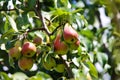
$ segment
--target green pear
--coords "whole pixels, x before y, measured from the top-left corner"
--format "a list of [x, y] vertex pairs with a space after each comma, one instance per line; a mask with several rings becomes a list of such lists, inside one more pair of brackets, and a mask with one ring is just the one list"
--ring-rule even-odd
[[37, 50], [35, 45], [33, 43], [29, 42], [25, 42], [22, 47], [22, 52], [23, 56], [30, 57], [34, 56], [35, 55], [36, 51]]
[[55, 67], [56, 65], [56, 61], [54, 60], [55, 59], [49, 56], [46, 58], [46, 61], [43, 57], [43, 67], [47, 70], [49, 70]]
[[75, 29], [73, 29], [71, 25], [68, 23], [66, 23], [64, 27], [63, 36], [63, 37], [65, 41], [65, 42], [70, 43], [75, 43], [78, 39], [78, 34]]
[[65, 65], [63, 64], [57, 64], [55, 68], [54, 67], [55, 71], [56, 71], [60, 73], [63, 73], [65, 70]]
[[18, 65], [21, 70], [26, 71], [31, 69], [33, 65], [34, 61], [32, 58], [24, 57], [22, 57], [22, 58], [18, 60]]
[[65, 54], [68, 52], [68, 45], [63, 41], [61, 41], [60, 37], [61, 39], [61, 35], [59, 33], [56, 37], [56, 39], [54, 41], [54, 50], [56, 54], [64, 55]]

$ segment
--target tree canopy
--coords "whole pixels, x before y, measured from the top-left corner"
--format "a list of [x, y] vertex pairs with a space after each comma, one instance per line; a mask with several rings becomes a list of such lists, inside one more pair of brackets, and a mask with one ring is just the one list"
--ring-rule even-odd
[[0, 80], [119, 80], [120, 78], [120, 57], [119, 59], [120, 53], [120, 0], [0, 0]]

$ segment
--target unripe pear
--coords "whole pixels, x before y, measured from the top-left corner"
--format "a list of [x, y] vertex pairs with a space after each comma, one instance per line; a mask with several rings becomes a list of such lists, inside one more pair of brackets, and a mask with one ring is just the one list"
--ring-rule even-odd
[[21, 41], [19, 40], [17, 40], [14, 45], [16, 47], [21, 47]]
[[56, 37], [55, 41], [54, 42], [54, 49], [56, 54], [64, 55], [65, 54], [68, 52], [68, 46], [65, 42], [60, 40], [61, 36], [61, 35], [58, 34]]
[[43, 61], [43, 67], [47, 70], [49, 70], [55, 67], [56, 65], [56, 60], [55, 62], [54, 58], [50, 57], [47, 57], [46, 61]]
[[36, 47], [33, 43], [29, 42], [25, 42], [22, 47], [22, 52], [23, 56], [30, 57], [34, 56], [36, 52]]
[[79, 41], [74, 42], [76, 43], [70, 44], [70, 48], [73, 50], [75, 50], [79, 47], [80, 41], [78, 40]]
[[10, 49], [9, 50], [9, 56], [15, 60], [18, 60], [20, 58], [21, 54], [21, 47], [15, 47], [17, 46], [14, 47]]
[[36, 45], [40, 45], [42, 42], [42, 38], [38, 37], [35, 37], [33, 41], [33, 43], [38, 44]]
[[33, 65], [34, 62], [32, 58], [24, 57], [22, 57], [22, 58], [18, 60], [18, 65], [21, 70], [26, 71], [31, 69]]
[[55, 70], [56, 71], [60, 73], [63, 73], [65, 69], [65, 65], [63, 64], [56, 64], [58, 65], [54, 68]]
[[64, 27], [63, 35], [64, 39], [67, 43], [75, 43], [78, 39], [78, 33], [74, 30], [76, 29], [73, 29], [71, 25], [68, 23], [66, 23]]

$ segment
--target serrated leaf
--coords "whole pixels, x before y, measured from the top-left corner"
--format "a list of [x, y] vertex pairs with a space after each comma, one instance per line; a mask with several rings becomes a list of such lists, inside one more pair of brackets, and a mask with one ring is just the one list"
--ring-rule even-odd
[[90, 70], [91, 71], [89, 71], [92, 76], [96, 78], [98, 78], [98, 73], [94, 65], [89, 61], [85, 64], [87, 64]]
[[12, 17], [7, 15], [6, 17], [10, 23], [11, 27], [13, 28], [15, 32], [18, 32], [18, 30], [15, 22], [13, 18]]

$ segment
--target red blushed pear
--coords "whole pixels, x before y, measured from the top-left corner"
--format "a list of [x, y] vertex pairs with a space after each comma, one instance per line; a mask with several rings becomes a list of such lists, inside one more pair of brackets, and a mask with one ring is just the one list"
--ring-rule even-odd
[[22, 52], [23, 56], [30, 57], [34, 56], [36, 52], [36, 47], [33, 43], [29, 42], [25, 42], [22, 47]]
[[68, 23], [66, 23], [64, 27], [63, 35], [65, 42], [70, 43], [75, 43], [78, 39], [78, 34], [75, 29], [73, 29], [71, 25]]
[[30, 70], [32, 68], [34, 61], [32, 58], [24, 57], [22, 57], [22, 58], [18, 60], [18, 65], [21, 70], [26, 71]]
[[54, 49], [56, 54], [64, 55], [65, 54], [68, 52], [68, 46], [65, 42], [60, 40], [61, 36], [62, 35], [57, 35], [55, 40], [54, 43]]
[[21, 47], [15, 47], [17, 46], [14, 47], [10, 49], [9, 50], [9, 56], [15, 60], [18, 60], [20, 58], [21, 54]]
[[42, 42], [42, 38], [38, 37], [35, 37], [33, 41], [33, 43], [38, 44], [36, 45], [40, 45]]

